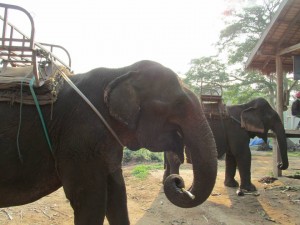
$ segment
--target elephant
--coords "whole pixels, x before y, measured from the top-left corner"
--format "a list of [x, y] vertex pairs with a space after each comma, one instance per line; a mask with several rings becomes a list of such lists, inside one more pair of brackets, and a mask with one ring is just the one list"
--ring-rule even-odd
[[[204, 110], [216, 142], [219, 159], [225, 155], [225, 178], [224, 185], [228, 187], [238, 187], [242, 190], [250, 192], [253, 192], [257, 190], [255, 186], [251, 181], [251, 152], [249, 146], [250, 138], [254, 138], [256, 136], [262, 138], [267, 144], [267, 134], [270, 129], [273, 131], [276, 136], [280, 152], [282, 162], [278, 164], [278, 168], [282, 170], [287, 169], [289, 165], [287, 151], [287, 144], [284, 126], [278, 114], [264, 98], [257, 98], [247, 103], [237, 105], [227, 106], [223, 105], [224, 110], [218, 110], [218, 115], [214, 115], [210, 110], [211, 105], [202, 103]], [[165, 168], [164, 179], [171, 173], [179, 174], [179, 167], [183, 160], [184, 155], [182, 154], [177, 155], [173, 152], [165, 152]], [[195, 163], [191, 157], [188, 147], [186, 150], [187, 161], [191, 160], [193, 164]], [[238, 167], [241, 185], [235, 180], [236, 170]], [[227, 114], [222, 116], [222, 113]]]
[[[188, 146], [194, 159], [193, 163], [194, 178], [192, 187], [188, 191], [184, 189], [184, 181], [179, 175], [172, 175], [167, 178], [164, 187], [166, 197], [178, 207], [189, 208], [200, 205], [208, 198], [214, 187], [217, 174], [217, 151], [215, 142], [199, 100], [193, 93], [184, 86], [177, 74], [170, 69], [156, 62], [148, 60], [142, 60], [126, 67], [118, 68], [108, 68], [100, 67], [87, 72], [71, 76], [70, 79], [74, 84], [96, 108], [105, 121], [101, 121], [97, 115], [69, 83], [64, 82], [57, 99], [52, 105], [41, 105], [41, 110], [52, 148], [51, 152], [44, 133], [39, 113], [34, 105], [10, 104], [6, 102], [0, 102], [0, 207], [9, 207], [30, 203], [57, 190], [62, 187], [69, 202], [74, 212], [74, 225], [86, 225], [103, 224], [105, 216], [111, 225], [130, 225], [127, 204], [126, 189], [121, 166], [124, 146], [134, 151], [144, 147], [153, 152], [173, 151], [179, 154], [183, 151], [183, 146]], [[189, 197], [190, 193], [194, 195], [193, 199]]]

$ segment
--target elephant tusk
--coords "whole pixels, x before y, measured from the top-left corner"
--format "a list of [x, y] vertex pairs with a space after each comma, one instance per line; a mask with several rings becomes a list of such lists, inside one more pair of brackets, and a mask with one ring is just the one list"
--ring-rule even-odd
[[186, 190], [183, 188], [181, 188], [181, 191], [187, 194], [191, 199], [195, 199], [195, 195], [194, 195], [190, 192]]

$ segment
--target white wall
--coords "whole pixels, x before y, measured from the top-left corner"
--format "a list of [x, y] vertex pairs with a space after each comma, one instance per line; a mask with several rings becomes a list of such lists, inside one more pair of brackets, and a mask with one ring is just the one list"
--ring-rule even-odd
[[[288, 108], [288, 110], [283, 113], [284, 121], [284, 125], [285, 129], [291, 129], [291, 130], [295, 129], [297, 125], [300, 120], [300, 118], [298, 118], [292, 115], [291, 112], [291, 102], [290, 105]], [[295, 143], [299, 144], [299, 142], [300, 138], [288, 138]]]

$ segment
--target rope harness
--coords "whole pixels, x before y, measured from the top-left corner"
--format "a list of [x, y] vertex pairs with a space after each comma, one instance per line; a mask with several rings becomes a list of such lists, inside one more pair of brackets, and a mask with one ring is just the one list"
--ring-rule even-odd
[[76, 86], [68, 77], [62, 70], [62, 76], [71, 87], [76, 91], [91, 108], [96, 114], [104, 124], [109, 131], [110, 131], [113, 136], [122, 147], [125, 147], [117, 135], [104, 118], [101, 114], [96, 108], [90, 101]]
[[[69, 78], [61, 69], [57, 67], [65, 81], [76, 91], [83, 100], [87, 103], [100, 119], [116, 140], [121, 146], [121, 147], [125, 147], [115, 132], [107, 122], [101, 114], [91, 102], [76, 86]], [[44, 134], [45, 135], [48, 146], [53, 157], [54, 159], [54, 154], [51, 142], [45, 122], [40, 106], [38, 99], [33, 87], [35, 81], [35, 77], [32, 77], [29, 83], [29, 86], [31, 94], [35, 104], [41, 121]], [[23, 158], [20, 150], [19, 139], [21, 126], [22, 108], [23, 103], [22, 100], [23, 82], [21, 82], [21, 92], [20, 111], [19, 126], [17, 134], [17, 146], [19, 158], [21, 162], [23, 162]]]
[[31, 92], [37, 109], [38, 113], [39, 114], [43, 129], [48, 145], [50, 150], [52, 154], [53, 157], [54, 155], [52, 147], [48, 133], [47, 128], [45, 124], [45, 123], [42, 112], [40, 108], [40, 106], [38, 102], [38, 100], [34, 91], [33, 86], [33, 85], [35, 81], [35, 77], [34, 76], [31, 80], [29, 85], [30, 89]]

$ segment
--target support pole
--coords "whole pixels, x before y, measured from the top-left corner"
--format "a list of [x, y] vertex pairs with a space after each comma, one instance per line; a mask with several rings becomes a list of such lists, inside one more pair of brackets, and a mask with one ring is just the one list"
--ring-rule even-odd
[[[282, 63], [280, 55], [276, 55], [276, 68], [277, 88], [277, 98], [276, 103], [277, 113], [278, 113], [281, 120], [283, 123], [283, 76]], [[273, 149], [273, 173], [274, 177], [277, 177], [282, 176], [282, 171], [277, 168], [277, 164], [281, 161], [281, 157], [279, 153], [279, 149], [276, 138], [274, 138]]]

